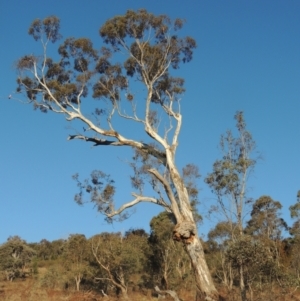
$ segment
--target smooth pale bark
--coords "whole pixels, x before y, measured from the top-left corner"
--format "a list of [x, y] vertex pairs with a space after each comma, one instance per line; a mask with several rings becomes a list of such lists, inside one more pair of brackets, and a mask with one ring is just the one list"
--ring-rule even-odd
[[183, 222], [176, 225], [174, 229], [174, 239], [178, 241], [182, 241], [184, 243], [185, 249], [190, 258], [194, 274], [197, 289], [196, 294], [196, 301], [215, 301], [219, 300], [219, 296], [214, 284], [208, 267], [206, 261], [202, 245], [200, 240], [197, 234], [195, 222], [191, 221], [192, 222]]
[[79, 275], [77, 276], [75, 276], [76, 290], [77, 291], [81, 290], [80, 289], [80, 285], [82, 277]]
[[190, 257], [195, 277], [197, 289], [197, 296], [196, 300], [218, 300], [218, 294], [216, 289], [213, 283], [204, 255], [203, 248], [199, 239], [195, 237], [190, 243], [186, 245], [187, 252]]
[[[190, 205], [188, 193], [186, 188], [175, 165], [171, 165], [171, 176], [175, 187], [176, 187], [181, 206], [181, 213], [177, 220], [177, 224], [174, 229], [174, 240], [181, 241], [184, 243], [187, 254], [189, 255], [194, 273], [197, 290], [196, 295], [196, 301], [204, 300], [211, 301], [219, 300], [219, 296], [214, 284], [208, 267], [206, 261], [202, 245], [197, 232], [197, 228]], [[168, 160], [168, 151], [166, 155]], [[173, 161], [169, 163], [173, 164]]]
[[241, 265], [239, 269], [240, 281], [240, 286], [241, 300], [243, 301], [247, 301], [246, 290], [245, 284], [244, 282], [244, 278], [243, 265]]

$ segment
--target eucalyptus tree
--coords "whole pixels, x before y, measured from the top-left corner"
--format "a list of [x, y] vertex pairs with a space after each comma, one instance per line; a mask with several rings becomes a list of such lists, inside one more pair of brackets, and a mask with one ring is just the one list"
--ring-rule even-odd
[[221, 135], [220, 144], [220, 148], [222, 152], [222, 158], [215, 161], [213, 165], [213, 171], [206, 176], [205, 181], [209, 186], [217, 197], [218, 207], [221, 212], [230, 226], [232, 239], [234, 239], [236, 235], [240, 236], [243, 235], [243, 220], [246, 213], [245, 208], [251, 201], [247, 194], [247, 185], [249, 177], [255, 166], [256, 160], [254, 153], [256, 146], [255, 142], [250, 132], [247, 130], [243, 112], [239, 111], [233, 116], [236, 121], [237, 136], [235, 138], [232, 131], [228, 130], [225, 135]]
[[[215, 161], [213, 165], [213, 171], [206, 176], [205, 181], [216, 196], [218, 205], [213, 209], [217, 209], [224, 217], [230, 230], [231, 240], [239, 240], [243, 235], [243, 228], [244, 230], [243, 220], [246, 214], [245, 208], [251, 201], [247, 194], [247, 187], [249, 176], [253, 170], [256, 164], [256, 160], [254, 153], [256, 146], [255, 142], [251, 134], [247, 129], [243, 111], [238, 111], [234, 117], [236, 121], [237, 136], [235, 137], [232, 131], [228, 130], [225, 135], [221, 135], [220, 144], [220, 148], [222, 152], [222, 158]], [[244, 277], [243, 264], [239, 265], [239, 283], [242, 301], [247, 300], [246, 293], [246, 287]]]
[[281, 277], [283, 272], [281, 261], [283, 251], [282, 242], [282, 233], [288, 230], [288, 226], [282, 217], [280, 211], [282, 207], [281, 202], [273, 200], [270, 196], [262, 196], [254, 202], [252, 211], [251, 212], [251, 219], [247, 223], [247, 227], [245, 228], [245, 232], [250, 235], [261, 243], [267, 251], [269, 255], [273, 260], [273, 265], [269, 260], [269, 269], [265, 270], [265, 274], [269, 274], [269, 279]]
[[[81, 191], [76, 197], [77, 203], [82, 203], [83, 191], [90, 192], [92, 201], [96, 203], [98, 209], [110, 220], [118, 216], [125, 218], [129, 208], [141, 202], [153, 203], [172, 213], [177, 221], [174, 231], [176, 239], [184, 243], [192, 264], [197, 285], [197, 298], [216, 300], [218, 295], [205, 260], [203, 248], [199, 239], [191, 205], [192, 197], [175, 160], [179, 137], [183, 120], [180, 108], [182, 95], [184, 91], [184, 79], [175, 76], [173, 71], [179, 69], [180, 65], [191, 61], [196, 44], [195, 40], [189, 36], [181, 37], [179, 31], [185, 23], [180, 19], [171, 20], [167, 15], [154, 15], [143, 9], [136, 11], [129, 10], [123, 15], [116, 16], [106, 21], [99, 31], [104, 44], [100, 50], [95, 49], [91, 40], [87, 38], [67, 38], [58, 48], [59, 59], [49, 57], [47, 51], [49, 44], [57, 42], [60, 38], [60, 21], [56, 16], [33, 20], [28, 33], [43, 46], [41, 56], [25, 55], [17, 61], [18, 77], [18, 92], [25, 94], [29, 103], [43, 112], [49, 111], [64, 116], [67, 121], [77, 121], [82, 124], [74, 135], [69, 136], [69, 140], [77, 139], [92, 143], [96, 146], [129, 147], [134, 151], [132, 166], [133, 174], [131, 178], [134, 190], [131, 200], [115, 209], [114, 196], [115, 188], [111, 179], [101, 171], [92, 172], [91, 180], [79, 184]], [[143, 189], [148, 182], [155, 195], [147, 193]], [[136, 131], [128, 133], [125, 125], [133, 125]], [[119, 119], [122, 124], [117, 130]], [[91, 102], [91, 98], [101, 101]], [[94, 105], [93, 111], [87, 112]], [[141, 133], [140, 137], [136, 138], [137, 133]]]

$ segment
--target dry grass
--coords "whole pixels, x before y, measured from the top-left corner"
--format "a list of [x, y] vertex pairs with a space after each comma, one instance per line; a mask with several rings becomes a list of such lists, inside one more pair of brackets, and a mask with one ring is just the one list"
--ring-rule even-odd
[[[4, 281], [0, 281], [0, 300], [3, 301], [122, 301], [122, 298], [112, 297], [104, 297], [100, 294], [90, 291], [85, 291], [79, 292], [55, 289], [49, 289], [41, 288], [38, 280], [32, 279], [26, 279], [25, 281], [17, 280], [12, 282]], [[300, 291], [295, 289], [286, 290], [274, 289], [267, 289], [255, 292], [254, 292], [252, 301], [300, 301]], [[158, 299], [152, 296], [150, 290], [146, 290], [143, 292], [129, 292], [129, 301], [157, 301]], [[223, 287], [218, 290], [225, 301], [239, 301], [240, 298], [238, 290], [234, 290], [230, 292], [226, 291]], [[180, 291], [177, 293], [181, 299], [185, 301], [194, 300], [194, 292]], [[165, 301], [174, 300], [170, 297], [167, 297], [163, 300]]]
[[64, 296], [61, 291], [59, 294], [55, 294], [55, 292], [51, 292], [42, 289], [38, 287], [33, 279], [27, 279], [26, 281], [18, 280], [11, 282], [0, 282], [1, 291], [0, 300], [7, 301], [38, 301], [36, 300], [45, 301], [64, 301], [68, 299]]
[[[122, 301], [122, 298], [112, 297], [104, 297], [100, 294], [90, 291], [75, 292], [73, 291], [66, 291], [57, 289], [47, 289], [41, 288], [38, 284], [38, 282], [33, 279], [26, 279], [25, 281], [17, 280], [12, 282], [4, 281], [0, 281], [0, 300], [3, 301]], [[139, 292], [131, 292], [129, 296], [130, 301], [153, 301], [158, 299], [152, 297], [150, 291], [147, 295]], [[173, 300], [166, 298], [165, 301]], [[191, 300], [189, 299], [183, 299], [186, 300]]]

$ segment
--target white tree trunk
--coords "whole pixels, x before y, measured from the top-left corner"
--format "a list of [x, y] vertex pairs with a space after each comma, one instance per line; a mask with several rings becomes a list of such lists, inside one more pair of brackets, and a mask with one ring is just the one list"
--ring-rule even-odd
[[219, 296], [214, 284], [208, 267], [206, 261], [202, 245], [197, 233], [196, 225], [194, 221], [189, 222], [185, 221], [177, 224], [174, 229], [174, 239], [178, 241], [182, 241], [184, 243], [185, 249], [190, 258], [192, 266], [194, 273], [197, 290], [196, 295], [196, 301], [215, 301], [219, 300]]
[[199, 239], [195, 237], [190, 243], [186, 244], [186, 249], [191, 261], [195, 277], [196, 285], [197, 289], [196, 296], [196, 301], [204, 300], [211, 301], [215, 301], [219, 300], [218, 293], [215, 287], [209, 270], [204, 255], [203, 248]]
[[75, 279], [76, 287], [76, 291], [79, 291], [80, 290], [80, 286], [81, 278], [80, 276], [76, 276]]

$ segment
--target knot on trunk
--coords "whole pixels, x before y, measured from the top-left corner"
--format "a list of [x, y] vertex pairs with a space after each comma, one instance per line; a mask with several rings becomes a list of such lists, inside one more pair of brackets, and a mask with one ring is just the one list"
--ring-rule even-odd
[[179, 223], [174, 227], [173, 232], [173, 239], [177, 241], [181, 241], [185, 243], [185, 244], [189, 244], [193, 241], [197, 231], [196, 232], [196, 227], [194, 223], [189, 221], [184, 221]]

